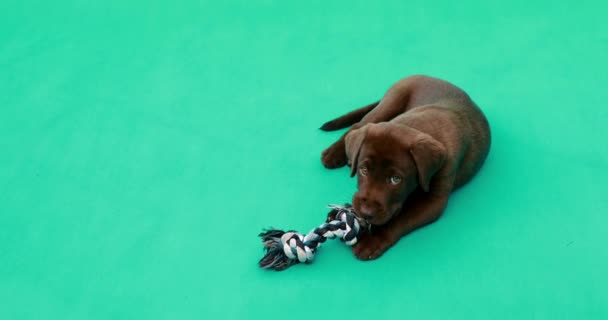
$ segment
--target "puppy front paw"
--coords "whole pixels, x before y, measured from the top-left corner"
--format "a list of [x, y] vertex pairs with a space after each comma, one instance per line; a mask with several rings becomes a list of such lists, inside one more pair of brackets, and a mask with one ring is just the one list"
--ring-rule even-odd
[[356, 244], [352, 248], [354, 254], [358, 259], [363, 260], [370, 260], [377, 259], [393, 245], [397, 242], [397, 239], [391, 236], [387, 232], [383, 230], [379, 230], [378, 232], [372, 234], [366, 233], [361, 236]]
[[343, 143], [335, 143], [328, 148], [322, 152], [321, 161], [324, 166], [329, 169], [339, 168], [344, 166], [347, 162], [347, 157], [345, 152], [345, 148]]

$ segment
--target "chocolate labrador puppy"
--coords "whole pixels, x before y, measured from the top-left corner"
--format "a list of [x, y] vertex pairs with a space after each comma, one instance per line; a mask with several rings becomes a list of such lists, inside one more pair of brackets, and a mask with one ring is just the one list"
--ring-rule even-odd
[[446, 81], [426, 76], [412, 76], [401, 80], [392, 86], [380, 101], [353, 111], [323, 125], [321, 130], [330, 131], [352, 126], [341, 138], [322, 153], [322, 164], [328, 168], [337, 168], [349, 164], [352, 178], [356, 173], [358, 190], [352, 200], [354, 208], [358, 215], [372, 225], [371, 232], [364, 235], [352, 249], [357, 258], [367, 260], [377, 258], [403, 236], [438, 219], [446, 207], [450, 193], [470, 180], [480, 169], [489, 151], [491, 142], [490, 128], [483, 113], [464, 91]]

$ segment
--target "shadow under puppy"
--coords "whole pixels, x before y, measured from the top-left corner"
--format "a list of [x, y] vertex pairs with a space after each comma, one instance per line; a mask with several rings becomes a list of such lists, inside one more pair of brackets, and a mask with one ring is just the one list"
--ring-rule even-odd
[[352, 177], [357, 175], [357, 190], [352, 199], [353, 206], [358, 216], [372, 225], [372, 232], [364, 234], [352, 250], [358, 258], [366, 260], [378, 258], [403, 236], [438, 219], [446, 207], [450, 193], [467, 182], [479, 171], [490, 149], [491, 137], [489, 125], [483, 113], [464, 91], [445, 81], [432, 77], [417, 75], [400, 80], [391, 87], [381, 100], [348, 113], [323, 125], [321, 129], [327, 131], [337, 130], [353, 125], [341, 138], [322, 153], [322, 164], [331, 169], [350, 164]]

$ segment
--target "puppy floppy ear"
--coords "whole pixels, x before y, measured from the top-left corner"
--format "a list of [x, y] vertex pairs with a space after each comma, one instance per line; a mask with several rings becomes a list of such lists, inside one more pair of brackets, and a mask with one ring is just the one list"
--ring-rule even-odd
[[410, 148], [410, 152], [417, 167], [419, 184], [424, 191], [424, 192], [428, 192], [430, 187], [430, 183], [433, 177], [444, 164], [446, 157], [446, 149], [441, 143], [429, 135], [424, 133], [420, 133]]
[[366, 137], [369, 126], [366, 125], [360, 128], [352, 130], [345, 136], [345, 151], [348, 159], [351, 166], [351, 177], [353, 177], [357, 171], [358, 163], [358, 159], [360, 152], [361, 148]]

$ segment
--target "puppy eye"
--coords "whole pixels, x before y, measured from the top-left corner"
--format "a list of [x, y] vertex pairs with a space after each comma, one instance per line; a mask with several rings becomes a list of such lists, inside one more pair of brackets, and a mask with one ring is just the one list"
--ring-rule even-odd
[[396, 185], [400, 183], [401, 181], [401, 177], [395, 175], [390, 178], [390, 183], [394, 185]]
[[364, 176], [366, 176], [368, 172], [368, 169], [366, 167], [362, 166], [359, 169], [360, 174]]

